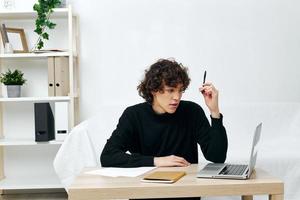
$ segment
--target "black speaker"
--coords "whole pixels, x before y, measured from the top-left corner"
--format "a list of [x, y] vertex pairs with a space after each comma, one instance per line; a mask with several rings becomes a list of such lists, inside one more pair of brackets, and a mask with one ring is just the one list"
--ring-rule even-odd
[[39, 142], [53, 140], [55, 131], [54, 130], [54, 117], [49, 103], [34, 103], [34, 107], [35, 127], [35, 141]]

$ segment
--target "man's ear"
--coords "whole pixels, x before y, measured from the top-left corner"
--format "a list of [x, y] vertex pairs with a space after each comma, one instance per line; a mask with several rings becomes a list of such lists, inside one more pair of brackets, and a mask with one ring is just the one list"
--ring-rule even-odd
[[151, 92], [152, 96], [155, 97], [156, 96], [156, 92], [152, 91]]

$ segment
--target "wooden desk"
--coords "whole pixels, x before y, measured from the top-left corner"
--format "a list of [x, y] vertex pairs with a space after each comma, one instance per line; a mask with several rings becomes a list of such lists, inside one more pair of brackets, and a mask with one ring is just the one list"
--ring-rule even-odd
[[284, 185], [282, 181], [269, 175], [264, 171], [260, 169], [256, 169], [249, 180], [201, 179], [196, 177], [197, 171], [204, 166], [194, 164], [184, 168], [158, 168], [154, 170], [183, 170], [188, 173], [178, 181], [172, 184], [152, 183], [143, 183], [139, 181], [144, 175], [132, 178], [126, 177], [120, 177], [116, 178], [85, 174], [83, 173], [76, 178], [74, 182], [69, 188], [69, 200], [84, 200], [113, 199], [155, 198], [190, 197], [235, 195], [242, 196], [242, 200], [248, 200], [252, 199], [252, 195], [259, 195], [268, 194], [270, 200], [283, 200], [284, 189]]

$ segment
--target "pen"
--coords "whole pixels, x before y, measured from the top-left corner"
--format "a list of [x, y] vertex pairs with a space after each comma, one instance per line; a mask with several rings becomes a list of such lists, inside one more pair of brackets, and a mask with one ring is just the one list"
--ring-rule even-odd
[[206, 80], [206, 75], [207, 73], [205, 69], [203, 80], [203, 84], [205, 84]]

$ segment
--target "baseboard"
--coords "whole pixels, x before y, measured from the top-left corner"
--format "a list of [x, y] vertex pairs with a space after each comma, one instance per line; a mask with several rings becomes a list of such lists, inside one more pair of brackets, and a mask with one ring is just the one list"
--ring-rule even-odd
[[63, 188], [55, 188], [53, 189], [22, 189], [12, 190], [14, 189], [10, 190], [2, 190], [2, 193], [0, 194], [20, 194], [37, 193], [67, 193], [65, 189]]

